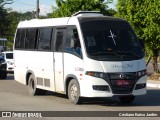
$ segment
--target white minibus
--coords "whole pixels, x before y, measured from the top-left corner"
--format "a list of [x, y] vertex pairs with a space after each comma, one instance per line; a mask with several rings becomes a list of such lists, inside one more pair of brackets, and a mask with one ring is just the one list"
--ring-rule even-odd
[[43, 19], [36, 19], [23, 21], [18, 24], [14, 41], [14, 60], [15, 66], [14, 70], [15, 80], [28, 86], [31, 95], [37, 95], [44, 94], [48, 91], [53, 91], [59, 93], [66, 94], [71, 102], [75, 104], [82, 102], [82, 97], [90, 98], [94, 97], [104, 98], [116, 96], [119, 97], [120, 101], [126, 103], [132, 102], [136, 96], [146, 94], [146, 65], [142, 46], [137, 38], [130, 25], [126, 20], [114, 17], [104, 16], [98, 12], [86, 11], [80, 11], [70, 17]]

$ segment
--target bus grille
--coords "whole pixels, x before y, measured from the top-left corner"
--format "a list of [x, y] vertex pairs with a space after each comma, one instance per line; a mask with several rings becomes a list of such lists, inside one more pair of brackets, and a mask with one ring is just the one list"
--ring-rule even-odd
[[127, 94], [131, 93], [134, 87], [134, 82], [135, 84], [134, 80], [111, 80], [112, 88], [113, 93], [116, 94]]
[[136, 72], [132, 72], [134, 73], [109, 73], [107, 74], [109, 81], [108, 79], [108, 83], [110, 83], [112, 91], [114, 94], [127, 94], [132, 93], [133, 90], [136, 82], [137, 77], [136, 76]]

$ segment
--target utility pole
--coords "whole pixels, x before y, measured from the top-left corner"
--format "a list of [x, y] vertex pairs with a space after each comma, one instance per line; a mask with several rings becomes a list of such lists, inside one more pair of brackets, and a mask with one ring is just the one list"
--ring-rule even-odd
[[39, 0], [37, 0], [36, 13], [36, 17], [38, 20], [39, 16], [39, 11], [40, 13], [39, 4]]

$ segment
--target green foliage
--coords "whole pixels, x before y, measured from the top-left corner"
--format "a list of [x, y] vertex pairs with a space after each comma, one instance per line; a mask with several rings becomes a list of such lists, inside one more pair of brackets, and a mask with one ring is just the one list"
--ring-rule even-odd
[[4, 9], [4, 5], [7, 4], [11, 4], [12, 0], [0, 0], [0, 29], [1, 27], [0, 32], [0, 37], [3, 37], [5, 33], [5, 32], [8, 28], [7, 27], [9, 23], [9, 22], [6, 17], [7, 15], [7, 11], [8, 10]]
[[19, 21], [19, 13], [17, 12], [10, 12], [9, 14], [8, 12], [7, 18], [10, 24], [7, 26], [9, 26], [7, 31], [6, 32], [5, 36], [6, 36], [8, 40], [7, 45], [9, 50], [12, 50], [13, 46], [14, 35], [16, 30], [17, 25]]
[[116, 16], [123, 18], [129, 21], [135, 30], [137, 35], [138, 35], [139, 39], [143, 39], [145, 40], [146, 50], [153, 56], [157, 56], [157, 54], [160, 49], [160, 9], [159, 11], [160, 5], [160, 1], [158, 0], [122, 0], [118, 0], [117, 7], [117, 12]]
[[9, 49], [12, 49], [13, 48], [13, 44], [14, 36], [17, 26], [19, 22], [25, 20], [29, 20], [33, 18], [34, 16], [33, 17], [33, 12], [29, 12], [21, 13], [14, 11], [10, 12], [9, 12], [6, 17], [10, 24], [8, 24], [8, 29], [6, 31], [5, 36], [6, 36], [8, 40], [7, 45]]
[[9, 26], [11, 22], [12, 21], [8, 20], [7, 15], [8, 15], [7, 11], [4, 7], [4, 5], [9, 4], [13, 3], [12, 2], [12, 0], [0, 0], [0, 37], [8, 38], [7, 37], [7, 35], [6, 37], [7, 32], [10, 28], [10, 26]]
[[54, 7], [54, 6], [52, 7], [53, 11], [49, 16], [50, 17], [65, 17], [70, 16], [75, 13], [79, 11], [94, 11], [92, 10], [97, 11], [99, 11], [104, 14], [111, 15], [115, 14], [115, 10], [111, 9], [109, 10], [111, 11], [107, 11], [108, 7], [107, 5], [108, 3], [112, 3], [114, 1], [112, 0], [106, 0], [108, 1], [104, 0], [56, 0], [56, 3], [58, 7]]

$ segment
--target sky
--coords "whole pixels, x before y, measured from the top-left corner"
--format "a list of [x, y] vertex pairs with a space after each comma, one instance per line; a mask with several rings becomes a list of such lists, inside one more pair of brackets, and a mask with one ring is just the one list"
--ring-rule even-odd
[[[24, 12], [31, 11], [35, 11], [36, 9], [36, 4], [37, 0], [13, 0], [15, 2], [11, 3], [13, 4], [5, 5], [5, 8], [12, 8], [13, 11]], [[52, 10], [52, 6], [56, 6], [56, 0], [39, 0], [40, 11], [40, 15], [46, 15], [46, 14], [51, 12]], [[108, 5], [110, 6], [108, 7], [115, 8], [114, 4], [110, 4], [112, 5]]]
[[[12, 0], [15, 1], [11, 4], [5, 5], [5, 8], [12, 8], [13, 11], [24, 12], [31, 11], [35, 11], [36, 9], [36, 4], [37, 0]], [[40, 11], [40, 15], [46, 15], [46, 14], [51, 12], [52, 11], [52, 7], [50, 6], [54, 6], [56, 5], [55, 1], [57, 0], [39, 0]]]

